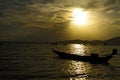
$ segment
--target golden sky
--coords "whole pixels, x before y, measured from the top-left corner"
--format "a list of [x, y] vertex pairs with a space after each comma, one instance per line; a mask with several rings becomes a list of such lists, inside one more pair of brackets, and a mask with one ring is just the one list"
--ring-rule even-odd
[[108, 39], [113, 37], [120, 36], [120, 32], [119, 34], [120, 28], [120, 0], [10, 0], [8, 1], [4, 0], [0, 0], [0, 27], [0, 40], [13, 41], [49, 41], [75, 39], [90, 40], [94, 40], [98, 39], [101, 40]]

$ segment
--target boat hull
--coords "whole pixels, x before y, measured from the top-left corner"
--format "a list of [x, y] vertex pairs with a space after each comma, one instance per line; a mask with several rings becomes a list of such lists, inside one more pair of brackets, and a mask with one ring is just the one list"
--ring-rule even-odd
[[65, 53], [66, 52], [57, 51], [53, 49], [52, 49], [54, 53], [56, 53], [60, 58], [65, 59], [73, 60], [78, 61], [84, 61], [96, 63], [105, 63], [109, 61], [113, 56], [110, 54], [106, 56], [102, 57], [88, 56], [81, 56], [73, 54]]

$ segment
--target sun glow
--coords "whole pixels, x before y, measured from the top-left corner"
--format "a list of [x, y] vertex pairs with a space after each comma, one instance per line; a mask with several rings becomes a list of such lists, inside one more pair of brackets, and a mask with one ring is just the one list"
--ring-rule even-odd
[[87, 12], [82, 10], [83, 9], [75, 8], [77, 9], [73, 9], [72, 14], [72, 20], [74, 24], [79, 25], [86, 25], [88, 22], [88, 13]]

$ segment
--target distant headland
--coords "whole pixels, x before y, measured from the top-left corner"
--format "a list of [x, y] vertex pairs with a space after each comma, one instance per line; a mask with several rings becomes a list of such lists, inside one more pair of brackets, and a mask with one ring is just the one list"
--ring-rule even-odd
[[120, 37], [116, 37], [106, 40], [91, 40], [93, 41], [85, 40], [80, 40], [78, 39], [74, 40], [70, 40], [60, 41], [52, 42], [53, 44], [57, 44], [55, 43], [60, 44], [72, 44], [70, 43], [79, 44], [84, 44], [97, 45], [120, 45]]

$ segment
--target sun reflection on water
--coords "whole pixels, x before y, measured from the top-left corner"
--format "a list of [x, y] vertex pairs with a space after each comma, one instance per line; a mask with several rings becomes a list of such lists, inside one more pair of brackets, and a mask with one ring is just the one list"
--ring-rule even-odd
[[74, 54], [81, 55], [85, 55], [85, 45], [81, 44], [71, 44], [70, 47], [70, 52]]
[[[63, 72], [68, 75], [69, 79], [67, 80], [88, 80], [88, 75], [92, 67], [89, 63], [80, 61], [76, 61], [70, 60], [68, 61], [66, 61], [66, 62], [63, 67], [64, 67]], [[82, 55], [85, 55], [85, 53], [84, 53], [86, 49], [86, 46], [81, 44], [71, 44], [69, 45], [70, 51], [72, 54]]]
[[68, 70], [68, 72], [71, 76], [70, 75], [70, 80], [86, 80], [88, 76], [87, 74], [88, 74], [91, 68], [91, 65], [88, 63], [83, 62], [71, 61], [72, 62], [68, 64], [67, 72]]

